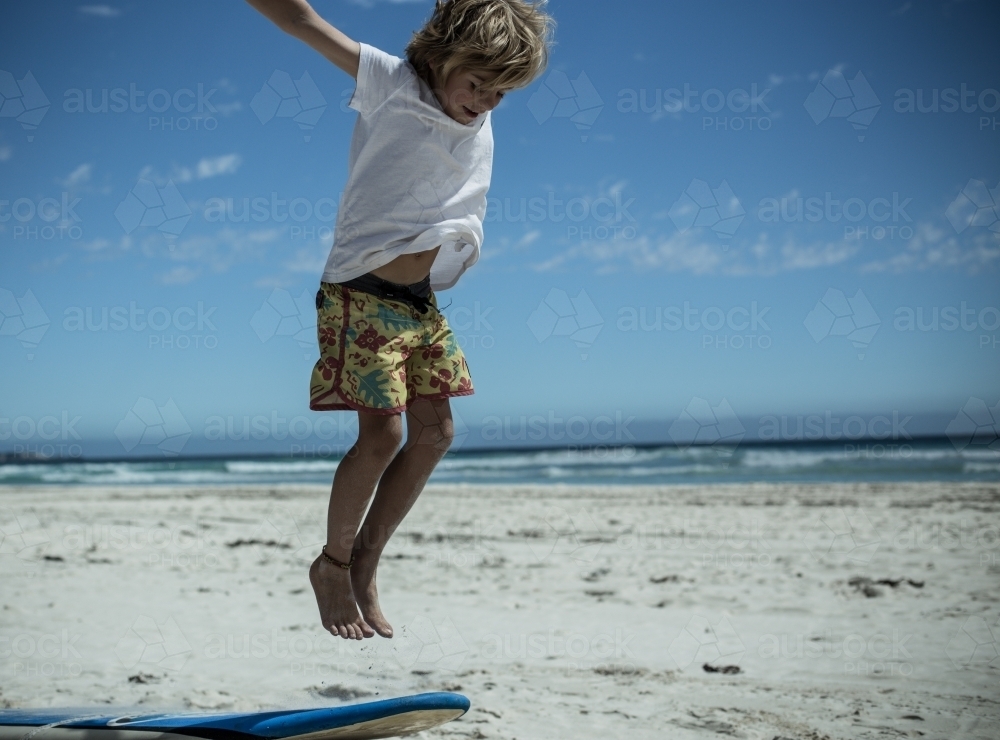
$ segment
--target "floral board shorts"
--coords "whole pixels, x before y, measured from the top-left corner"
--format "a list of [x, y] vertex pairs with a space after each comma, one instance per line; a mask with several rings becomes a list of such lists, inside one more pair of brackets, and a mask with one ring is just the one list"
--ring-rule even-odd
[[310, 410], [355, 410], [378, 414], [398, 414], [418, 398], [433, 400], [474, 394], [472, 380], [464, 354], [444, 315], [439, 312], [433, 291], [429, 293], [427, 313], [422, 314], [407, 302], [383, 299], [375, 295], [336, 283], [322, 282], [317, 297], [317, 328], [320, 358], [312, 370], [310, 386]]

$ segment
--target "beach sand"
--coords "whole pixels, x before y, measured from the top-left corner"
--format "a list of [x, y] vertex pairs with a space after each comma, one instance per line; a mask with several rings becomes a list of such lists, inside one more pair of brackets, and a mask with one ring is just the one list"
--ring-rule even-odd
[[306, 570], [325, 539], [326, 486], [9, 487], [0, 491], [0, 706], [140, 706], [147, 709], [232, 710], [330, 705], [341, 701], [437, 690], [461, 691], [473, 701], [469, 714], [425, 737], [488, 738], [873, 738], [877, 737], [1000, 738], [1000, 486], [994, 484], [884, 483], [626, 487], [429, 485], [389, 545], [378, 576], [383, 609], [397, 630], [393, 640], [343, 641], [322, 633]]

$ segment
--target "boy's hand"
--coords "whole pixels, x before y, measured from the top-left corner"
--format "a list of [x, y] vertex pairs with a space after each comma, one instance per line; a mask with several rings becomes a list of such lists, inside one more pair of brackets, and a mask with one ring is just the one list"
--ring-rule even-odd
[[315, 12], [306, 0], [246, 0], [250, 4], [284, 31], [305, 42], [332, 62], [353, 77], [357, 78], [360, 54], [360, 45], [327, 22]]

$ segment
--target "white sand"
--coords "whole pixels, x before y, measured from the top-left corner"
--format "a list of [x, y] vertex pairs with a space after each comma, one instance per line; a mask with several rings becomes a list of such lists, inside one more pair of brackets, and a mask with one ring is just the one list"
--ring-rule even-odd
[[[305, 571], [323, 540], [327, 487], [0, 488], [0, 706], [128, 706], [249, 710], [261, 708], [326, 705], [359, 696], [456, 689], [471, 697], [473, 708], [465, 718], [426, 735], [483, 738], [873, 738], [877, 737], [1000, 738], [1000, 537], [1000, 487], [989, 484], [756, 485], [687, 487], [429, 486], [389, 546], [379, 577], [384, 610], [398, 630], [395, 639], [345, 642], [323, 635]], [[738, 666], [740, 673], [706, 673], [704, 666]], [[228, 546], [239, 540], [273, 543]], [[904, 578], [894, 587], [876, 581]]]

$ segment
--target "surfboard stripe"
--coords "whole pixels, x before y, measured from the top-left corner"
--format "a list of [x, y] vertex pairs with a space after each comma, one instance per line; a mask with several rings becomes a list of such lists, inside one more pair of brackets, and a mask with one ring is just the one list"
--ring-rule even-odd
[[388, 728], [386, 732], [402, 734], [397, 730], [412, 726], [411, 733], [458, 718], [468, 710], [470, 703], [465, 696], [448, 692], [434, 692], [410, 696], [326, 708], [231, 714], [200, 714], [114, 715], [96, 716], [86, 710], [53, 709], [31, 710], [0, 710], [0, 726], [25, 728], [26, 732], [44, 727], [37, 740], [57, 729], [100, 729], [115, 737], [126, 731], [186, 736], [208, 740], [320, 740], [324, 738], [361, 738], [390, 737], [394, 734], [370, 734], [381, 724]]

